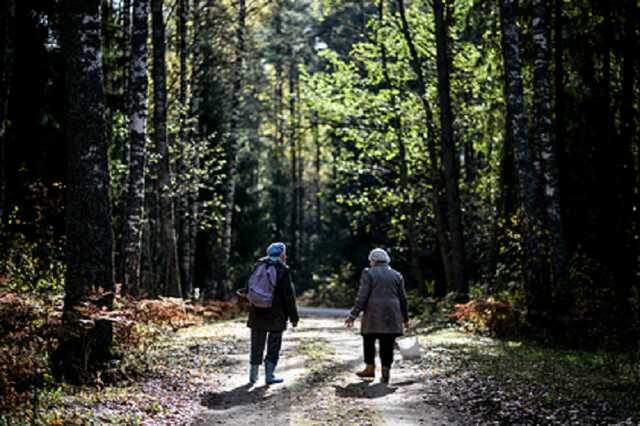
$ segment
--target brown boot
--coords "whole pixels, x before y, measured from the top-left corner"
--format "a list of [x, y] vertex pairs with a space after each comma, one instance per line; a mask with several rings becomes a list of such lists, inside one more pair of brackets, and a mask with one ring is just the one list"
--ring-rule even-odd
[[375, 365], [373, 364], [367, 364], [365, 368], [361, 371], [356, 373], [357, 376], [361, 378], [374, 378], [375, 376]]
[[382, 367], [382, 373], [381, 382], [384, 383], [389, 383], [390, 377], [390, 367]]

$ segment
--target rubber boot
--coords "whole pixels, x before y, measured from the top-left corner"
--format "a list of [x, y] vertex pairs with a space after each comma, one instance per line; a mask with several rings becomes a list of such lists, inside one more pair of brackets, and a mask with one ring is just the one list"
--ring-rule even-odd
[[257, 382], [259, 375], [259, 365], [257, 365], [251, 364], [250, 369], [250, 374], [249, 381], [251, 384], [255, 384]]
[[375, 376], [375, 364], [367, 364], [365, 368], [361, 371], [356, 373], [357, 376], [361, 378], [374, 378]]
[[265, 361], [265, 378], [266, 384], [270, 385], [271, 384], [282, 383], [284, 380], [281, 378], [276, 377], [274, 374], [276, 366], [276, 365], [269, 361]]
[[382, 371], [381, 382], [384, 383], [389, 383], [390, 377], [390, 367], [382, 367]]

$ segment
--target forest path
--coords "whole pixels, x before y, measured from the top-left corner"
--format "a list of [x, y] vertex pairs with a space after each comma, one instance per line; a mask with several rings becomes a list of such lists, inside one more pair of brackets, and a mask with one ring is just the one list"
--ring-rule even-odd
[[259, 425], [395, 425], [454, 424], [452, 417], [438, 407], [429, 405], [423, 401], [424, 396], [430, 394], [423, 369], [417, 364], [402, 360], [397, 352], [390, 385], [379, 383], [379, 376], [373, 381], [362, 381], [352, 373], [362, 367], [361, 338], [356, 328], [347, 330], [342, 324], [346, 311], [334, 310], [303, 309], [299, 327], [285, 332], [277, 375], [285, 379], [285, 383], [268, 386], [264, 385], [264, 369], [260, 368], [260, 381], [254, 386], [248, 385], [249, 332], [243, 321], [233, 321], [206, 327], [210, 332], [226, 339], [235, 338], [237, 343], [235, 353], [221, 354], [220, 372], [212, 381], [216, 384], [201, 394], [202, 411], [194, 418], [192, 424], [199, 425]]

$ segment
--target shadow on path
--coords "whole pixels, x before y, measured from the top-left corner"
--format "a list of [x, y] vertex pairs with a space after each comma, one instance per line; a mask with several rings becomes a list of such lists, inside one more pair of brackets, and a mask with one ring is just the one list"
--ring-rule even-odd
[[383, 397], [397, 391], [397, 387], [393, 387], [383, 383], [371, 384], [370, 380], [356, 383], [352, 383], [345, 386], [334, 385], [336, 396], [343, 398], [358, 398], [373, 399]]
[[202, 395], [201, 400], [202, 405], [214, 410], [222, 410], [241, 405], [254, 404], [264, 399], [266, 390], [269, 388], [264, 386], [253, 388], [251, 384], [246, 384], [227, 391], [217, 392], [207, 392]]

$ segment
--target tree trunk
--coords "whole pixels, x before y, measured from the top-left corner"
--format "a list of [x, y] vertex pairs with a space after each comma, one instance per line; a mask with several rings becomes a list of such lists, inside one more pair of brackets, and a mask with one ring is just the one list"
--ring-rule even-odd
[[304, 163], [305, 157], [303, 153], [303, 146], [304, 138], [300, 129], [302, 122], [301, 89], [301, 82], [296, 69], [296, 95], [295, 99], [297, 104], [295, 119], [297, 154], [298, 165], [297, 168], [298, 175], [296, 180], [297, 186], [297, 195], [298, 199], [297, 203], [298, 213], [298, 262], [300, 275], [304, 277], [307, 270], [305, 260], [308, 253], [308, 234], [305, 227], [306, 219], [305, 214], [306, 210], [304, 201], [305, 197], [304, 176]]
[[149, 0], [134, 0], [131, 58], [130, 84], [131, 96], [129, 128], [130, 146], [129, 177], [125, 206], [125, 220], [123, 236], [123, 256], [124, 270], [123, 291], [137, 297], [140, 289], [140, 270], [142, 251], [142, 233], [145, 197], [145, 163], [146, 152], [145, 145], [147, 128], [148, 52], [147, 40], [148, 32]]
[[422, 62], [414, 43], [406, 16], [404, 0], [397, 0], [398, 9], [401, 20], [401, 31], [409, 49], [411, 59], [410, 64], [417, 78], [419, 95], [425, 118], [425, 126], [426, 132], [422, 132], [423, 139], [428, 148], [431, 170], [430, 176], [432, 184], [431, 201], [436, 227], [436, 236], [445, 274], [446, 287], [444, 293], [455, 288], [451, 255], [451, 245], [446, 220], [446, 208], [442, 193], [444, 188], [440, 165], [438, 159], [432, 111], [426, 96], [426, 83], [422, 67]]
[[62, 50], [64, 62], [65, 108], [64, 131], [68, 149], [68, 172], [66, 184], [66, 263], [64, 312], [63, 321], [69, 331], [62, 336], [59, 346], [52, 360], [57, 370], [69, 380], [82, 381], [92, 366], [109, 358], [112, 341], [111, 323], [99, 321], [94, 328], [84, 333], [73, 308], [87, 299], [92, 291], [100, 289], [106, 292], [100, 303], [110, 309], [112, 305], [114, 288], [113, 239], [108, 165], [101, 51], [101, 33], [100, 0], [64, 0], [63, 5]]
[[[102, 0], [101, 9], [101, 15], [102, 25], [101, 23], [102, 44], [101, 48], [103, 52], [108, 52], [112, 49], [113, 43], [112, 39], [113, 35], [111, 23], [112, 13], [109, 0]], [[102, 59], [103, 67], [103, 79], [105, 102], [105, 108], [107, 112], [107, 117], [109, 117], [109, 100], [113, 93], [114, 85], [114, 73], [111, 68], [113, 61], [109, 59], [109, 55], [103, 55]], [[107, 132], [110, 132], [109, 126], [107, 126]], [[111, 139], [108, 135], [107, 140], [110, 141]], [[110, 123], [110, 119], [107, 119], [107, 123]]]
[[188, 298], [192, 295], [193, 284], [192, 265], [190, 252], [191, 244], [190, 230], [191, 231], [189, 218], [190, 212], [189, 182], [186, 181], [187, 172], [192, 165], [188, 164], [189, 146], [189, 141], [185, 127], [187, 115], [187, 91], [188, 87], [187, 70], [187, 30], [188, 0], [178, 0], [178, 29], [179, 77], [179, 140], [181, 151], [177, 161], [178, 200], [177, 207], [177, 217], [178, 249], [180, 261], [180, 278], [182, 286], [182, 293], [184, 298]]
[[[189, 116], [197, 118], [199, 115], [203, 94], [202, 90], [203, 82], [202, 39], [208, 24], [208, 6], [204, 4], [204, 12], [201, 14], [200, 5], [202, 0], [195, 0], [193, 4], [192, 13], [193, 30], [192, 34], [193, 52], [191, 56], [191, 66], [192, 72], [190, 78], [191, 96], [189, 102]], [[185, 183], [189, 186], [186, 194], [188, 210], [185, 217], [188, 229], [187, 234], [188, 241], [183, 242], [184, 258], [183, 267], [186, 275], [192, 283], [192, 290], [195, 285], [195, 263], [196, 247], [199, 225], [199, 177], [197, 173], [190, 173], [191, 180]], [[199, 151], [195, 146], [197, 139], [205, 136], [197, 119], [195, 126], [190, 128], [188, 138], [189, 148], [188, 164], [197, 171], [200, 167], [200, 156]], [[205, 293], [211, 294], [212, 290]]]
[[7, 205], [6, 195], [7, 187], [6, 162], [6, 150], [7, 140], [6, 136], [9, 101], [11, 90], [13, 72], [14, 56], [15, 34], [16, 28], [15, 24], [16, 6], [15, 0], [5, 0], [2, 12], [2, 35], [3, 54], [1, 66], [0, 83], [0, 226], [4, 223]]
[[[107, 139], [110, 147], [114, 141], [114, 129], [113, 120], [114, 112], [119, 110], [129, 118], [131, 117], [130, 111], [131, 95], [129, 91], [129, 62], [131, 55], [131, 0], [120, 2], [120, 15], [116, 18], [112, 0], [103, 0], [103, 52], [110, 52], [117, 50], [120, 56], [116, 57], [109, 54], [103, 55], [103, 65], [107, 121]], [[124, 258], [124, 229], [127, 216], [125, 203], [128, 198], [130, 158], [130, 140], [124, 138], [121, 145], [117, 147], [124, 171], [121, 175], [119, 184], [121, 191], [116, 197], [118, 202], [114, 203], [114, 218], [118, 218], [114, 232], [118, 249], [116, 259], [116, 282], [123, 283], [122, 289], [124, 292], [124, 269], [126, 260]], [[117, 23], [121, 31], [121, 39], [116, 39], [117, 32], [112, 30], [112, 26]], [[111, 18], [111, 13], [115, 15]]]
[[125, 113], [129, 113], [131, 98], [129, 88], [129, 84], [131, 80], [129, 73], [131, 69], [130, 63], [131, 57], [131, 52], [130, 48], [132, 45], [132, 29], [131, 8], [132, 0], [122, 0], [122, 82], [122, 94], [124, 98], [124, 109]]
[[632, 152], [633, 140], [636, 130], [634, 100], [634, 87], [636, 83], [635, 68], [637, 59], [636, 56], [637, 52], [635, 43], [637, 42], [636, 31], [636, 18], [638, 13], [636, 0], [627, 0], [626, 7], [627, 9], [625, 15], [623, 72], [621, 116], [621, 135], [624, 152], [627, 156], [628, 162], [627, 166], [635, 175], [639, 171], [634, 169], [634, 164], [632, 158]]
[[[118, 87], [118, 72], [115, 58], [108, 54], [102, 55], [103, 88], [105, 103], [106, 138], [109, 148], [113, 145], [114, 140], [113, 123], [114, 112], [118, 110], [116, 91]], [[111, 0], [101, 0], [101, 28], [102, 42], [101, 51], [106, 53], [115, 50], [115, 38], [113, 10]], [[128, 170], [120, 175], [119, 187], [121, 191], [114, 196], [113, 217], [119, 219], [114, 222], [114, 243], [116, 247], [122, 248], [122, 241], [120, 237], [124, 231], [120, 225], [124, 223], [124, 206], [122, 200], [126, 200]], [[121, 251], [115, 251], [115, 276], [116, 282], [123, 283], [123, 277]], [[125, 142], [118, 148], [123, 167], [128, 165], [128, 143]], [[122, 48], [124, 52], [128, 45]]]
[[527, 315], [533, 324], [537, 324], [548, 311], [549, 287], [540, 245], [540, 235], [542, 224], [537, 204], [538, 195], [538, 181], [535, 176], [530, 150], [528, 135], [528, 118], [525, 110], [519, 40], [519, 33], [517, 25], [517, 0], [501, 0], [500, 7], [503, 58], [505, 73], [505, 87], [507, 111], [507, 116], [511, 121], [508, 125], [512, 128], [514, 154], [519, 182], [519, 195], [522, 212], [521, 229], [526, 256], [525, 275], [525, 294], [528, 311]]
[[[416, 238], [414, 202], [412, 199], [409, 184], [408, 166], [407, 163], [405, 142], [402, 133], [402, 117], [399, 108], [398, 101], [395, 95], [391, 93], [391, 106], [394, 116], [392, 126], [396, 135], [396, 140], [398, 145], [400, 161], [400, 186], [403, 196], [406, 201], [406, 206], [403, 206], [403, 210], [406, 209], [407, 222], [405, 232], [409, 247], [409, 262], [411, 266], [411, 274], [415, 284], [416, 288], [424, 290], [424, 278], [418, 257], [418, 250]], [[376, 41], [380, 50], [383, 68], [383, 75], [388, 89], [393, 91], [393, 84], [391, 80], [388, 68], [388, 57], [386, 47], [383, 40], [380, 40], [380, 36], [376, 34]], [[380, 0], [378, 8], [379, 18], [381, 26], [384, 25], [384, 0]]]
[[158, 242], [159, 282], [163, 287], [163, 294], [172, 297], [182, 297], [179, 273], [175, 227], [171, 164], [169, 154], [166, 123], [167, 119], [167, 104], [165, 46], [165, 29], [163, 11], [163, 0], [152, 0], [153, 81], [154, 113], [153, 117], [154, 125], [154, 139], [155, 147], [159, 160], [158, 164], [159, 206]]
[[291, 199], [290, 246], [288, 256], [291, 267], [295, 270], [298, 262], [298, 232], [299, 230], [298, 179], [297, 132], [296, 131], [296, 66], [293, 60], [293, 53], [289, 52], [292, 62], [289, 67], [288, 79], [289, 81], [289, 135], [291, 170]]
[[[562, 32], [563, 24], [563, 7], [562, 9], [563, 0], [554, 0], [554, 60], [555, 118], [555, 137], [554, 139], [556, 159], [560, 173], [559, 178], [560, 189], [564, 187], [563, 183], [565, 180], [563, 176], [564, 136], [564, 100], [565, 96], [564, 89], [564, 66], [563, 57], [564, 49]], [[563, 191], [560, 196], [564, 196]]]
[[314, 162], [315, 170], [315, 204], [314, 231], [317, 236], [320, 237], [322, 231], [321, 216], [322, 209], [321, 190], [321, 148], [319, 132], [318, 115], [316, 111], [312, 111], [311, 116], [311, 120], [313, 143], [315, 151], [315, 158]]
[[[633, 142], [636, 132], [635, 119], [637, 115], [634, 106], [634, 89], [636, 77], [635, 73], [637, 49], [635, 43], [637, 43], [636, 29], [638, 12], [637, 2], [633, 0], [626, 0], [623, 53], [623, 71], [620, 133], [621, 143], [618, 167], [619, 171], [619, 180], [616, 185], [620, 192], [620, 201], [618, 207], [619, 220], [618, 225], [620, 238], [617, 249], [619, 266], [617, 270], [616, 302], [621, 308], [620, 312], [629, 312], [629, 297], [635, 281], [636, 285], [640, 266], [640, 253], [637, 236], [640, 224], [640, 213], [638, 209], [640, 202], [640, 188], [636, 186], [638, 172], [633, 161]], [[632, 321], [621, 321], [621, 337], [625, 346], [637, 341], [639, 331], [634, 328]]]
[[[206, 230], [203, 258], [208, 260], [204, 279], [203, 292], [203, 300], [211, 300], [215, 299], [218, 288], [219, 275], [218, 268], [220, 260], [217, 255], [219, 241], [218, 231], [214, 226]], [[203, 37], [200, 42], [203, 50], [202, 66], [201, 69], [203, 80], [207, 75], [204, 69], [208, 67], [215, 61], [212, 50], [207, 44], [213, 37], [214, 30], [213, 25], [214, 20], [212, 2], [209, 0], [205, 0], [204, 6], [205, 10], [203, 14], [204, 26], [201, 31]], [[208, 123], [204, 120], [199, 128], [202, 136], [205, 140], [210, 136]], [[199, 105], [203, 105], [204, 99], [204, 86], [199, 93], [203, 97], [194, 99]], [[198, 111], [195, 107], [193, 111]]]
[[283, 92], [283, 68], [282, 59], [283, 55], [282, 38], [282, 7], [279, 1], [275, 1], [274, 6], [275, 10], [273, 11], [274, 19], [273, 25], [276, 38], [275, 55], [276, 55], [274, 67], [275, 75], [274, 105], [275, 115], [275, 146], [273, 150], [271, 158], [272, 178], [272, 192], [271, 199], [272, 215], [274, 222], [274, 228], [273, 237], [277, 240], [283, 239], [286, 232], [285, 226], [286, 218], [286, 194], [282, 188], [286, 179], [282, 171], [284, 167], [280, 163], [282, 158], [284, 158], [284, 135], [283, 102], [284, 97]]
[[477, 167], [475, 163], [473, 142], [473, 138], [469, 138], [463, 143], [464, 155], [464, 168], [465, 172], [464, 177], [467, 185], [472, 186], [474, 181], [477, 174]]
[[451, 244], [453, 276], [455, 284], [455, 290], [460, 298], [464, 299], [468, 297], [468, 285], [465, 272], [465, 255], [461, 205], [459, 190], [459, 174], [457, 165], [453, 126], [453, 115], [450, 96], [448, 33], [448, 26], [445, 18], [442, 0], [434, 0], [434, 14], [436, 29], [437, 62], [438, 80], [438, 91], [440, 106], [441, 135], [442, 157], [447, 199], [447, 213]]
[[240, 134], [239, 130], [242, 111], [242, 89], [244, 69], [244, 48], [246, 9], [246, 0], [238, 0], [238, 26], [236, 32], [236, 55], [235, 72], [233, 86], [232, 113], [227, 151], [228, 177], [225, 196], [225, 218], [223, 236], [223, 258], [220, 267], [220, 274], [216, 298], [223, 299], [227, 296], [231, 288], [230, 277], [229, 273], [232, 247], [233, 215], [235, 208], [235, 200], [238, 150]]
[[551, 77], [550, 56], [547, 18], [549, 14], [547, 0], [533, 0], [533, 40], [535, 57], [534, 66], [534, 103], [535, 143], [541, 155], [543, 176], [545, 203], [549, 229], [547, 234], [550, 245], [552, 283], [558, 292], [568, 276], [568, 261], [562, 221], [559, 174], [558, 163], [553, 139], [554, 129], [552, 118]]

